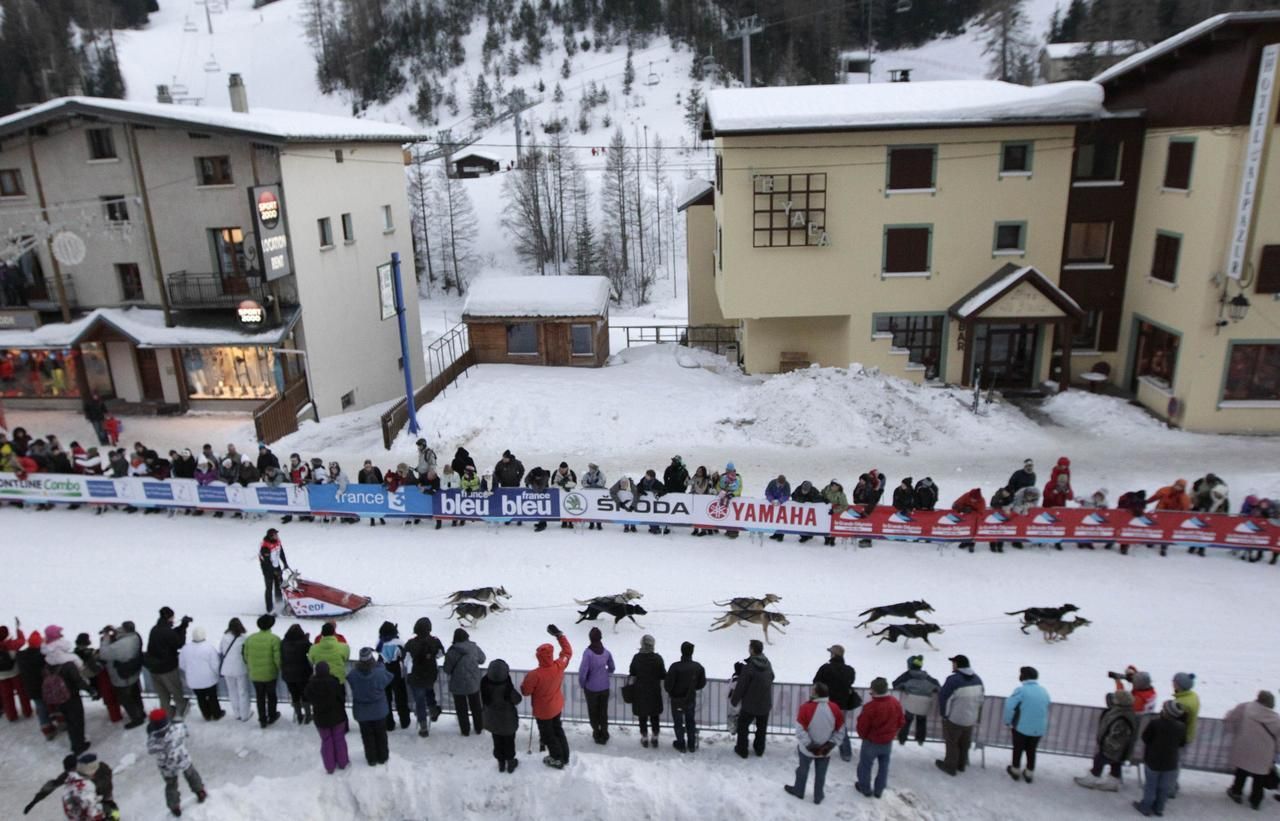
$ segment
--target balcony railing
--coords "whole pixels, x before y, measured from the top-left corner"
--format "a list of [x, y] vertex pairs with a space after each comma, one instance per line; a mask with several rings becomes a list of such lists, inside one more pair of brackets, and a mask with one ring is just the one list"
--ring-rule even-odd
[[194, 273], [186, 271], [177, 271], [167, 275], [166, 279], [170, 303], [174, 308], [235, 308], [242, 300], [250, 299], [262, 302], [270, 291], [265, 281], [256, 275], [236, 276], [226, 276], [215, 273]]
[[[32, 309], [40, 311], [58, 311], [60, 307], [57, 286], [52, 277], [19, 285], [20, 299], [24, 300], [23, 305]], [[69, 307], [77, 306], [77, 300], [74, 282], [71, 274], [62, 274], [63, 287]]]

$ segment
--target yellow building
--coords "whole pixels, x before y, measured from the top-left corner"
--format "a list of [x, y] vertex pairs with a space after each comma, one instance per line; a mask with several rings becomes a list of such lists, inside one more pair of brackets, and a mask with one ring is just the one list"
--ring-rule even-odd
[[[806, 362], [842, 367], [858, 361], [907, 378], [1028, 389], [1067, 373], [1050, 373], [1052, 327], [1076, 319], [1083, 311], [1057, 287], [1077, 127], [1103, 115], [1101, 88], [1089, 82], [1029, 88], [992, 81], [719, 90], [709, 94], [705, 135], [714, 138], [717, 157], [713, 197], [688, 198], [690, 324], [739, 323], [744, 364], [750, 372], [772, 372]], [[985, 288], [990, 298], [963, 310]]]
[[1107, 69], [1090, 83], [1060, 83], [1028, 88], [993, 82], [908, 83], [726, 90], [710, 92], [703, 136], [715, 140], [716, 180], [686, 197], [690, 325], [728, 324], [740, 327], [742, 364], [751, 372], [774, 372], [811, 363], [841, 367], [857, 361], [906, 378], [1014, 390], [1105, 380], [1172, 424], [1203, 431], [1280, 433], [1280, 187], [1275, 140], [1280, 45], [1280, 11], [1220, 14]]

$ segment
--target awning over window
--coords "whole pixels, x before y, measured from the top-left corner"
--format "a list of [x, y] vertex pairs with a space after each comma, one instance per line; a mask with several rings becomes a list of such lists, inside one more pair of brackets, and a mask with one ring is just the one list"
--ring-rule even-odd
[[165, 327], [163, 311], [140, 308], [99, 308], [69, 323], [51, 323], [32, 330], [16, 330], [0, 331], [0, 349], [48, 349], [67, 348], [92, 339], [99, 330], [105, 329], [128, 339], [141, 348], [250, 346], [271, 346], [280, 344], [289, 333], [300, 317], [300, 309], [296, 307], [282, 309], [282, 324], [271, 328], [251, 329], [240, 324], [233, 312], [228, 311], [227, 316], [214, 319], [205, 314], [190, 316], [179, 314], [175, 327]]

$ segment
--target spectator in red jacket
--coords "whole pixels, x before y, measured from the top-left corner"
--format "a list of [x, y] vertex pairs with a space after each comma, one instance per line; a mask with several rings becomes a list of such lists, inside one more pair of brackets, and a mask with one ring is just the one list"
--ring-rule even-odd
[[572, 649], [567, 637], [553, 624], [547, 626], [548, 633], [556, 638], [560, 647], [559, 657], [554, 657], [555, 648], [549, 643], [541, 644], [536, 651], [538, 667], [527, 674], [521, 685], [521, 694], [531, 696], [533, 714], [538, 726], [540, 738], [549, 754], [543, 759], [543, 763], [556, 769], [563, 769], [569, 762], [569, 750], [561, 719], [564, 703], [562, 684], [565, 670], [572, 657]]
[[17, 652], [25, 646], [26, 639], [17, 620], [15, 619], [16, 638], [12, 637], [7, 626], [0, 625], [0, 702], [5, 716], [10, 722], [19, 720], [18, 705], [20, 701], [23, 717], [29, 718], [32, 714], [32, 706], [18, 670], [17, 661]]
[[[979, 488], [973, 488], [957, 499], [951, 507], [954, 512], [962, 514], [972, 514], [978, 517], [985, 513], [986, 503]], [[965, 541], [958, 544], [961, 550], [967, 549], [970, 553], [974, 552], [975, 543], [971, 541]]]
[[[1171, 485], [1160, 488], [1145, 500], [1147, 505], [1156, 504], [1156, 511], [1170, 511], [1179, 512], [1192, 510], [1192, 502], [1186, 491], [1186, 479], [1178, 479]], [[1160, 556], [1167, 555], [1167, 544], [1160, 544]]]
[[1066, 507], [1074, 497], [1068, 474], [1060, 473], [1056, 479], [1052, 480], [1045, 487], [1042, 498], [1042, 505], [1049, 508]]
[[[889, 685], [885, 678], [877, 677], [870, 684], [871, 701], [864, 705], [856, 721], [857, 734], [863, 739], [860, 751], [855, 789], [864, 795], [880, 798], [887, 784], [893, 742], [906, 720], [902, 706], [896, 698], [889, 694]], [[873, 765], [878, 762], [878, 768], [873, 787], [870, 778]]]
[[815, 769], [814, 804], [821, 804], [824, 797], [824, 783], [831, 752], [838, 747], [845, 734], [845, 717], [843, 711], [835, 704], [829, 701], [829, 692], [826, 684], [817, 681], [812, 687], [812, 698], [800, 707], [796, 720], [799, 762], [794, 785], [784, 785], [784, 791], [797, 798], [803, 799], [811, 762]]
[[1065, 456], [1059, 458], [1051, 471], [1051, 475], [1048, 483], [1045, 487], [1050, 487], [1056, 485], [1060, 476], [1065, 476], [1069, 487], [1071, 477], [1070, 460]]

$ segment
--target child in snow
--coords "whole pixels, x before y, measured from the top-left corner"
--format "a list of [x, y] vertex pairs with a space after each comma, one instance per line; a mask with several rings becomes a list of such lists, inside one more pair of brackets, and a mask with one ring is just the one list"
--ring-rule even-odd
[[173, 816], [178, 817], [181, 813], [178, 779], [179, 775], [185, 778], [190, 788], [196, 794], [198, 803], [203, 803], [208, 798], [201, 777], [193, 765], [186, 744], [188, 733], [186, 724], [180, 721], [171, 721], [165, 709], [155, 709], [149, 714], [147, 746], [148, 753], [156, 757], [157, 763], [165, 783], [165, 793], [166, 803]]

